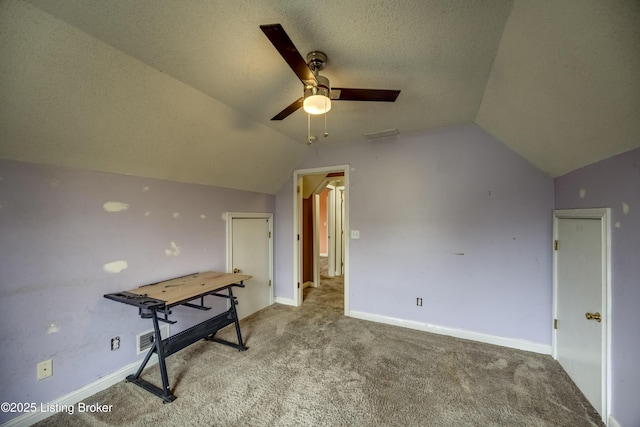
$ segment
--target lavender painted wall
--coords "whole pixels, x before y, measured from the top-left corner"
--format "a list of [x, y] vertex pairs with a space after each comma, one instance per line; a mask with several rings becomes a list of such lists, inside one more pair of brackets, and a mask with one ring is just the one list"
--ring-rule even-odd
[[[552, 233], [553, 181], [475, 125], [466, 125], [381, 140], [355, 142], [346, 146], [317, 147], [298, 168], [322, 167], [344, 164], [350, 164], [350, 227], [360, 231], [360, 239], [350, 241], [350, 310], [551, 345], [552, 256], [550, 248]], [[279, 226], [276, 258], [278, 267], [292, 258], [292, 242], [290, 238], [281, 239]], [[279, 217], [292, 203], [291, 178], [285, 189], [276, 195]], [[291, 277], [281, 277], [276, 290], [281, 293], [293, 288]], [[423, 307], [416, 307], [416, 297], [423, 297]]]
[[561, 209], [607, 207], [611, 208], [611, 319], [611, 383], [612, 391], [611, 412], [621, 426], [640, 426], [640, 408], [638, 404], [638, 393], [640, 389], [640, 368], [639, 364], [640, 344], [640, 319], [639, 315], [640, 301], [640, 148], [576, 170], [555, 180], [555, 208]]
[[[226, 270], [226, 245], [225, 222], [221, 217], [225, 211], [274, 212], [276, 198], [271, 195], [128, 176], [0, 160], [0, 293], [2, 304], [0, 319], [0, 401], [45, 403], [92, 382], [141, 358], [135, 355], [135, 335], [151, 328], [151, 322], [138, 318], [135, 308], [104, 299], [102, 294], [125, 290], [156, 281], [204, 270]], [[171, 326], [171, 333], [178, 332], [213, 314], [178, 306], [174, 311], [178, 323]], [[42, 381], [36, 381], [36, 363], [53, 358], [53, 376]], [[127, 267], [118, 273], [105, 271], [105, 265], [116, 261], [127, 261]], [[111, 213], [104, 209], [107, 202], [119, 202], [112, 207], [128, 205], [126, 210]], [[121, 350], [110, 352], [110, 338], [121, 337]], [[215, 310], [222, 311], [226, 305], [210, 297]], [[19, 414], [0, 414], [1, 423]]]
[[274, 238], [275, 265], [274, 270], [274, 291], [277, 298], [293, 299], [293, 254], [292, 250], [293, 240], [293, 178], [291, 175], [285, 183], [277, 193], [275, 202], [277, 214], [274, 220], [275, 224]]

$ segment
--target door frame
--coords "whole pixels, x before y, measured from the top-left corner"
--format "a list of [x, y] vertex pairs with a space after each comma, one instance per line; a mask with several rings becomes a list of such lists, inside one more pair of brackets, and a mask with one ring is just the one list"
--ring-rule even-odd
[[[603, 318], [605, 325], [602, 331], [602, 352], [601, 356], [603, 363], [601, 374], [601, 382], [602, 386], [601, 395], [601, 405], [604, 413], [600, 414], [602, 419], [606, 423], [610, 413], [611, 367], [610, 361], [611, 347], [611, 246], [610, 219], [610, 208], [592, 208], [590, 209], [572, 209], [554, 210], [553, 219], [553, 241], [558, 240], [558, 222], [563, 219], [583, 219], [600, 220], [601, 227], [602, 255], [601, 253], [602, 271], [601, 283]], [[557, 272], [558, 252], [554, 249], [553, 254], [553, 298], [552, 321], [558, 318], [557, 295], [558, 287]], [[557, 352], [556, 329], [552, 327], [552, 356], [556, 361], [558, 357]]]
[[263, 219], [268, 221], [268, 228], [270, 233], [268, 254], [269, 278], [270, 282], [269, 305], [274, 304], [274, 295], [273, 266], [273, 213], [234, 212], [225, 212], [226, 228], [226, 272], [231, 273], [233, 268], [232, 264], [233, 236], [233, 226], [232, 228], [233, 219]]
[[335, 260], [334, 265], [334, 276], [341, 276], [344, 272], [345, 233], [344, 220], [344, 203], [345, 185], [340, 185], [335, 187], [335, 204], [334, 208], [335, 222], [335, 251], [334, 256]]
[[[325, 173], [342, 172], [344, 175], [344, 203], [345, 209], [343, 229], [346, 236], [348, 236], [349, 224], [349, 165], [338, 165], [333, 166], [294, 170], [293, 175], [293, 261], [293, 299], [295, 306], [300, 306], [302, 302], [303, 289], [300, 277], [301, 269], [301, 250], [299, 237], [300, 233], [301, 213], [301, 182], [303, 176], [308, 175], [314, 175]], [[349, 238], [345, 237], [344, 250], [344, 312], [345, 316], [349, 316], [349, 283], [350, 279], [349, 256]]]
[[[317, 262], [320, 258], [319, 243], [320, 236], [319, 231], [320, 213], [319, 206], [320, 195], [324, 189], [328, 189], [327, 204], [327, 235], [328, 239], [327, 246], [327, 256], [328, 260], [327, 271], [327, 277], [332, 277], [339, 276], [344, 274], [344, 258], [345, 246], [344, 241], [345, 237], [344, 232], [344, 200], [345, 188], [344, 183], [338, 186], [330, 184], [336, 179], [327, 176], [324, 180], [313, 193], [314, 197], [314, 216], [313, 220], [314, 230], [314, 258]], [[316, 287], [320, 284], [320, 272], [316, 261], [314, 262], [314, 279], [313, 286]], [[343, 197], [341, 205], [340, 220], [337, 219], [337, 206], [336, 201], [339, 194]], [[338, 252], [340, 255], [340, 271], [337, 271], [336, 260]], [[337, 247], [340, 242], [340, 252]], [[340, 233], [336, 233], [339, 228]]]

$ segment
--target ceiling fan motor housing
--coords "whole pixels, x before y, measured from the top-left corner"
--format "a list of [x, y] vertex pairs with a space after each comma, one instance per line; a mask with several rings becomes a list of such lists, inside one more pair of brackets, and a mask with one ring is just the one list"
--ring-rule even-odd
[[317, 82], [317, 86], [305, 86], [305, 97], [313, 95], [320, 95], [329, 96], [330, 88], [330, 83], [328, 79], [324, 76], [316, 75]]
[[316, 77], [317, 85], [306, 85], [304, 94], [305, 98], [312, 95], [321, 95], [329, 97], [330, 87], [329, 79], [323, 76], [319, 75], [319, 72], [325, 68], [327, 60], [327, 55], [320, 51], [312, 51], [307, 54], [307, 64], [315, 76]]

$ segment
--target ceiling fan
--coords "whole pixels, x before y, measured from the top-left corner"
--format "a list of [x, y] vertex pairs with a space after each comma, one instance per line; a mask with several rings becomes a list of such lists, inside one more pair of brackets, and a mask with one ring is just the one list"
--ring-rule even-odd
[[366, 101], [395, 102], [401, 90], [341, 88], [331, 87], [328, 79], [318, 73], [326, 67], [327, 55], [319, 51], [314, 51], [307, 53], [306, 62], [280, 24], [270, 24], [259, 26], [264, 33], [304, 85], [304, 95], [296, 100], [270, 120], [282, 120], [300, 108], [304, 108], [308, 114], [323, 114], [329, 111], [331, 107], [331, 101]]

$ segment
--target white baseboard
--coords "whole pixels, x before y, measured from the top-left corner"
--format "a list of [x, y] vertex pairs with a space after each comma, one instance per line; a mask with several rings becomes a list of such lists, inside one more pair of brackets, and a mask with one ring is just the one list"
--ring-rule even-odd
[[551, 355], [551, 346], [518, 339], [502, 337], [453, 328], [445, 327], [406, 320], [368, 313], [355, 311], [351, 310], [349, 316], [355, 318], [418, 330], [437, 334], [444, 335], [512, 348], [543, 354]]
[[[142, 361], [140, 360], [130, 364], [91, 383], [41, 406], [47, 408], [54, 407], [61, 408], [68, 407], [76, 404], [81, 401], [126, 379], [127, 376], [136, 373]], [[10, 420], [0, 426], [1, 427], [25, 427], [30, 426], [55, 414], [52, 412], [41, 412], [39, 406], [35, 412], [26, 413]], [[154, 354], [145, 367], [153, 366], [158, 360], [156, 355]]]
[[607, 425], [607, 427], [622, 427], [622, 425], [611, 415], [609, 415]]
[[276, 297], [275, 299], [275, 303], [292, 306], [297, 306], [296, 302], [291, 298]]

